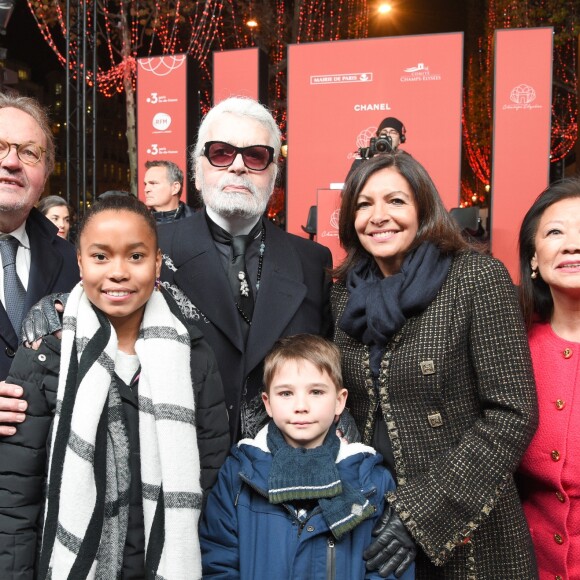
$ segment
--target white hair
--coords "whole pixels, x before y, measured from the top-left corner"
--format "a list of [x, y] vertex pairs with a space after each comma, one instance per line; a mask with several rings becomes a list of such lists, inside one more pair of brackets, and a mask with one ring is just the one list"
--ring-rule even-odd
[[226, 99], [222, 101], [209, 110], [202, 121], [199, 128], [196, 144], [191, 155], [191, 163], [192, 171], [195, 172], [196, 168], [196, 162], [202, 154], [209, 130], [213, 122], [222, 115], [228, 113], [242, 117], [246, 117], [254, 119], [267, 129], [271, 139], [270, 145], [274, 148], [274, 161], [278, 159], [281, 146], [281, 134], [277, 124], [270, 111], [264, 106], [255, 100], [247, 97], [235, 96]]

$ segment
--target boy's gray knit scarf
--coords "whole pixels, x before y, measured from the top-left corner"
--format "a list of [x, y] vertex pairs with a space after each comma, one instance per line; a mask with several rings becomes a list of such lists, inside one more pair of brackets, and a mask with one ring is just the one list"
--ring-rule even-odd
[[325, 520], [337, 540], [375, 512], [375, 508], [362, 493], [341, 480], [336, 461], [340, 447], [340, 441], [331, 427], [322, 445], [313, 449], [294, 448], [287, 444], [277, 426], [271, 421], [268, 426], [267, 444], [272, 456], [272, 465], [269, 477], [269, 501], [274, 504], [287, 503], [298, 500], [317, 500]]
[[[106, 580], [120, 578], [127, 530], [129, 477], [128, 445], [120, 396], [113, 377], [117, 348], [117, 337], [106, 316], [89, 302], [81, 285], [77, 285], [69, 297], [64, 316], [57, 409], [53, 430], [45, 522], [38, 578], [92, 578]], [[146, 554], [145, 558], [146, 578], [201, 578], [201, 568], [197, 529], [201, 502], [200, 468], [195, 426], [195, 408], [190, 366], [190, 339], [187, 329], [172, 311], [162, 292], [154, 292], [147, 303], [135, 349], [141, 365], [139, 381], [139, 431]]]

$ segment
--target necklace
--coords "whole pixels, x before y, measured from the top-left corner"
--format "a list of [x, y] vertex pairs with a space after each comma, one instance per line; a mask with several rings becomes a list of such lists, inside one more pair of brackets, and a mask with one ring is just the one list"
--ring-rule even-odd
[[[266, 246], [265, 244], [266, 232], [265, 228], [263, 226], [261, 233], [259, 252], [259, 257], [256, 284], [256, 300], [257, 298], [257, 294], [259, 290], [263, 266], [264, 255]], [[245, 278], [245, 275], [241, 270], [237, 277], [240, 279], [240, 293], [244, 296], [249, 295], [249, 290], [248, 283]], [[242, 310], [236, 301], [236, 307], [238, 311], [247, 324], [251, 326], [251, 321], [248, 317]], [[244, 294], [244, 289], [248, 293]]]

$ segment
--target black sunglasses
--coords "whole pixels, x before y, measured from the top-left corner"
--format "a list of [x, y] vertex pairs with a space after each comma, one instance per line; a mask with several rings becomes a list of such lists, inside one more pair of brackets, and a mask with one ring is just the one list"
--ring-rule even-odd
[[259, 171], [265, 170], [273, 161], [274, 157], [274, 148], [266, 145], [254, 145], [243, 147], [238, 147], [222, 141], [207, 141], [204, 146], [203, 154], [212, 166], [222, 168], [231, 166], [238, 154], [241, 154], [244, 165], [250, 170]]

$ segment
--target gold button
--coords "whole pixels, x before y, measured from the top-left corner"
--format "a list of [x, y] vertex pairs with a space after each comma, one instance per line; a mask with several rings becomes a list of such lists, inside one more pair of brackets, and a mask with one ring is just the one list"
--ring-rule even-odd
[[564, 541], [561, 535], [557, 533], [555, 534], [554, 535], [554, 539], [556, 543], [562, 545]]
[[438, 412], [437, 412], [430, 415], [428, 415], [428, 419], [430, 426], [434, 428], [439, 427], [443, 425], [443, 421], [440, 413]]
[[572, 349], [568, 348], [566, 348], [565, 350], [564, 348], [563, 355], [565, 359], [570, 359], [573, 353]]
[[565, 406], [565, 401], [561, 399], [558, 399], [555, 401], [555, 405], [557, 410], [562, 410]]
[[562, 576], [558, 575], [556, 575], [555, 578], [555, 580], [563, 580]]
[[559, 451], [555, 450], [554, 449], [551, 453], [551, 458], [556, 462], [560, 460], [560, 455]]
[[561, 492], [557, 491], [556, 494], [557, 499], [562, 503], [566, 502], [565, 501], [565, 498], [563, 494]]
[[435, 373], [435, 369], [433, 360], [427, 360], [425, 361], [421, 361], [420, 364], [421, 371], [423, 375], [431, 375]]

